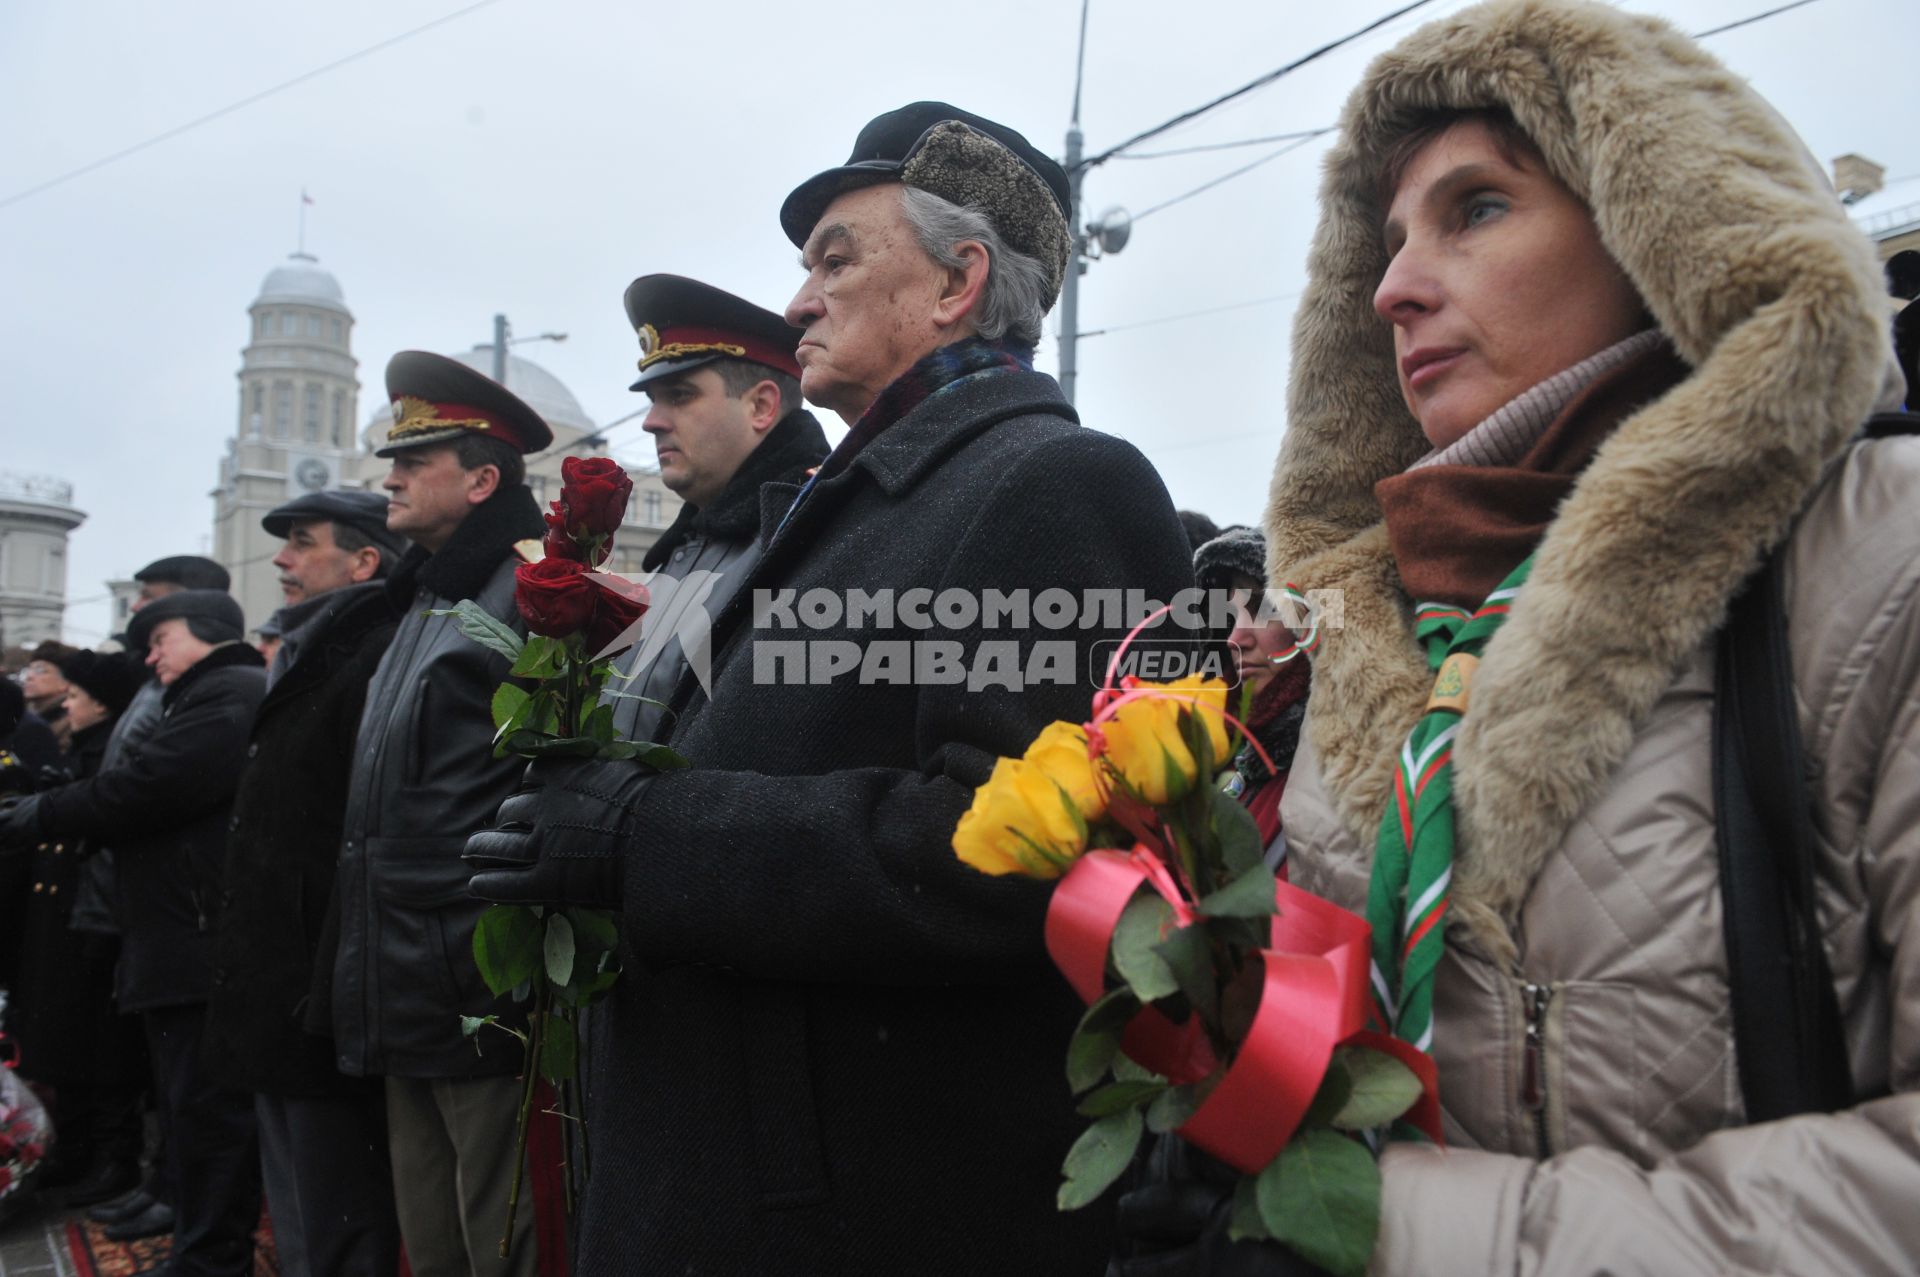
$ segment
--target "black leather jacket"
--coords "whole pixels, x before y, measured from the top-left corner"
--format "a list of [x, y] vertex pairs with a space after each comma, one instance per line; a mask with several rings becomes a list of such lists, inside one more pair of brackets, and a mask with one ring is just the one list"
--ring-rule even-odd
[[509, 1010], [490, 997], [471, 958], [472, 933], [484, 906], [467, 894], [469, 871], [460, 858], [468, 835], [486, 825], [520, 780], [524, 760], [492, 757], [490, 699], [507, 674], [507, 660], [464, 637], [451, 617], [427, 615], [467, 598], [524, 633], [514, 602], [513, 541], [541, 536], [544, 525], [528, 489], [516, 485], [475, 509], [438, 554], [412, 551], [387, 584], [402, 619], [370, 683], [355, 750], [336, 885], [339, 934], [331, 971], [319, 973], [315, 1002], [330, 1007], [337, 1066], [345, 1073], [421, 1077], [475, 1076], [514, 1072], [521, 1060], [518, 1045], [499, 1032], [463, 1039], [458, 1017]]

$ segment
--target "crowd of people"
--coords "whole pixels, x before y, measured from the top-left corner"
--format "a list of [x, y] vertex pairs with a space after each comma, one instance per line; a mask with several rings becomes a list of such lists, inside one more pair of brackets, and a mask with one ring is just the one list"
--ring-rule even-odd
[[[614, 711], [625, 737], [670, 743], [692, 766], [495, 755], [489, 705], [509, 662], [463, 636], [448, 610], [464, 600], [516, 628], [514, 546], [545, 531], [522, 461], [552, 441], [533, 409], [464, 364], [413, 351], [392, 359], [384, 491], [315, 493], [266, 514], [286, 597], [263, 658], [216, 563], [183, 555], [148, 564], [122, 653], [42, 646], [0, 704], [17, 796], [0, 816], [8, 1025], [22, 1072], [47, 1086], [61, 1139], [39, 1187], [131, 1234], [172, 1231], [171, 1274], [244, 1273], [263, 1191], [289, 1274], [685, 1273], [1275, 1275], [1317, 1271], [1278, 1242], [1235, 1239], [1233, 1176], [1173, 1135], [1159, 1136], [1109, 1203], [1057, 1212], [1060, 1157], [1080, 1132], [1059, 1056], [1082, 1009], [1045, 954], [1046, 884], [975, 873], [948, 846], [977, 785], [1050, 722], [1088, 717], [1091, 668], [1127, 631], [1120, 612], [1090, 611], [1069, 631], [933, 609], [962, 670], [1025, 669], [1042, 641], [1072, 643], [1073, 678], [862, 678], [843, 664], [763, 660], [764, 597], [809, 598], [1234, 594], [1242, 619], [1209, 635], [1250, 690], [1250, 737], [1225, 776], [1290, 882], [1360, 913], [1394, 941], [1377, 979], [1392, 1030], [1436, 1061], [1446, 1144], [1385, 1143], [1376, 1274], [1905, 1272], [1920, 1246], [1920, 454], [1902, 405], [1916, 376], [1911, 313], [1895, 328], [1879, 263], [1787, 126], [1754, 92], [1663, 21], [1572, 0], [1492, 0], [1421, 29], [1374, 63], [1344, 109], [1293, 337], [1286, 424], [1263, 526], [1216, 529], [1174, 505], [1136, 448], [1082, 424], [1032, 354], [1074, 254], [1068, 173], [1008, 126], [935, 101], [882, 114], [778, 210], [806, 277], [781, 314], [680, 275], [644, 275], [626, 291], [661, 475], [686, 506], [647, 556], [656, 640], [626, 659]], [[483, 985], [469, 948], [487, 902], [616, 910], [626, 972], [589, 1019], [584, 1052], [591, 1172], [571, 1220], [523, 1210], [501, 1257], [522, 1057], [507, 1033], [463, 1034], [460, 1017], [515, 1013]], [[1258, 600], [1285, 585], [1340, 600], [1309, 652]], [[804, 637], [830, 654], [898, 638], [855, 608], [829, 608]], [[1780, 641], [1757, 683], [1729, 612]], [[806, 402], [849, 423], [832, 448]], [[1746, 904], [1757, 872], [1773, 913]]]

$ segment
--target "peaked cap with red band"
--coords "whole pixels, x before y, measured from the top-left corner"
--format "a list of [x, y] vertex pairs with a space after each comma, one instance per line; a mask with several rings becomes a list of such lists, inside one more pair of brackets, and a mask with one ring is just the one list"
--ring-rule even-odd
[[404, 449], [453, 441], [472, 433], [500, 440], [524, 455], [537, 453], [552, 445], [552, 432], [536, 411], [493, 379], [456, 360], [430, 352], [404, 350], [394, 355], [386, 368], [386, 384], [395, 417], [386, 444], [375, 452], [378, 457], [389, 457]]
[[635, 279], [625, 292], [625, 310], [641, 344], [640, 375], [630, 388], [637, 391], [658, 378], [685, 372], [724, 357], [759, 363], [794, 379], [801, 375], [795, 352], [803, 330], [788, 324], [781, 316], [724, 291], [692, 279], [670, 274], [652, 274]]

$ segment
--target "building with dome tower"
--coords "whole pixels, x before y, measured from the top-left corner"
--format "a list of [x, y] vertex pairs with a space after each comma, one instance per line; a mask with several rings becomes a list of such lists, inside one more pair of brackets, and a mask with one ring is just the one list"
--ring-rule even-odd
[[304, 251], [269, 272], [249, 309], [250, 337], [238, 376], [237, 429], [221, 462], [215, 501], [212, 556], [232, 574], [232, 591], [252, 625], [264, 620], [283, 601], [272, 559], [281, 544], [259, 524], [266, 512], [303, 493], [337, 487], [347, 480], [356, 445], [353, 429], [358, 399], [357, 361], [350, 352], [353, 320], [337, 280]]
[[[257, 626], [284, 602], [272, 560], [283, 543], [260, 527], [266, 512], [306, 492], [349, 486], [377, 490], [390, 465], [372, 454], [385, 440], [393, 415], [383, 401], [356, 431], [360, 385], [350, 343], [354, 321], [338, 281], [303, 251], [269, 272], [249, 309], [250, 341], [242, 353], [235, 434], [228, 442], [214, 495], [213, 557], [227, 568], [250, 626]], [[528, 485], [542, 506], [559, 494], [561, 461], [568, 455], [607, 455], [607, 446], [578, 400], [559, 379], [533, 361], [508, 353], [504, 383], [544, 418], [555, 436], [551, 449], [527, 459]], [[677, 515], [681, 503], [651, 468], [628, 466], [635, 490], [609, 570], [639, 576], [641, 558]], [[482, 344], [452, 357], [492, 377], [496, 366], [493, 344]]]

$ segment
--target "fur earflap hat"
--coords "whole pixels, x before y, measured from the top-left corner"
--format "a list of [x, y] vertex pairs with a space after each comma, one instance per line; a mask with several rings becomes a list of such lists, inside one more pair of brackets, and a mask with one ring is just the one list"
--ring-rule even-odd
[[1069, 182], [1063, 167], [1012, 128], [942, 102], [922, 101], [879, 115], [863, 128], [846, 163], [808, 178], [787, 197], [779, 214], [783, 229], [796, 247], [803, 247], [825, 209], [844, 192], [894, 180], [955, 203], [984, 211], [1009, 247], [1037, 259], [1048, 273], [1048, 307], [1058, 298], [1071, 250]]

